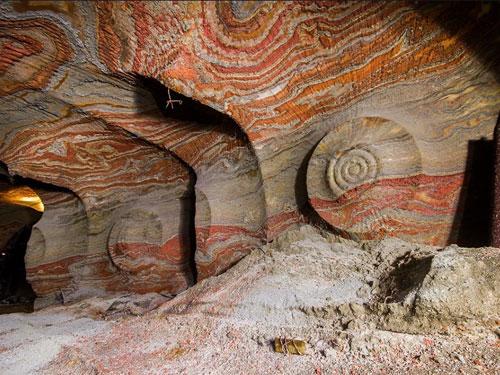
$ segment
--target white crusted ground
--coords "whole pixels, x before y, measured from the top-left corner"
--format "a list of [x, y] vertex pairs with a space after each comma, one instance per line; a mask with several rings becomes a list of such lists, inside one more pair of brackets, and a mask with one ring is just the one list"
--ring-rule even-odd
[[[390, 239], [375, 243], [359, 244], [339, 239], [307, 226], [290, 231], [262, 249], [256, 250], [223, 275], [205, 280], [171, 300], [155, 295], [86, 300], [72, 305], [48, 309], [32, 314], [16, 314], [0, 316], [0, 374], [42, 373], [51, 374], [166, 374], [230, 374], [413, 373], [500, 373], [499, 308], [498, 248], [472, 250], [453, 247], [443, 250]], [[308, 352], [305, 356], [286, 355], [273, 351], [272, 341], [277, 337], [305, 340]], [[467, 303], [459, 303], [463, 297], [458, 290], [466, 290]]]

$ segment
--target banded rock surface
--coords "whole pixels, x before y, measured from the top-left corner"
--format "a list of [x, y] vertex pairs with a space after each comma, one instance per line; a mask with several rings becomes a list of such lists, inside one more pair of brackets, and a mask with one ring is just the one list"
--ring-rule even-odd
[[[440, 246], [457, 240], [469, 143], [481, 139], [491, 140], [500, 102], [499, 65], [499, 8], [493, 4], [416, 4], [412, 2], [269, 2], [193, 3], [147, 2], [53, 3], [12, 1], [0, 4], [0, 160], [8, 166], [9, 172], [67, 189], [46, 197], [46, 210], [32, 238], [27, 256], [29, 277], [40, 297], [63, 289], [65, 294], [98, 293], [108, 290], [163, 291], [176, 294], [198, 279], [222, 272], [256, 246], [298, 222], [312, 220], [311, 207], [332, 229], [352, 238], [378, 239], [389, 235]], [[78, 233], [79, 246], [71, 246], [71, 233]], [[57, 233], [48, 245], [46, 231]]]

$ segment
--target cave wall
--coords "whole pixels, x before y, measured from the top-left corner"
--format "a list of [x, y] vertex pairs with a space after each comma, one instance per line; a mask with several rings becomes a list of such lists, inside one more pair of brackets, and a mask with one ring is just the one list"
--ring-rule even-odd
[[[222, 272], [263, 241], [271, 239], [295, 223], [315, 221], [347, 237], [371, 240], [393, 235], [410, 241], [438, 245], [456, 242], [460, 222], [469, 144], [480, 139], [491, 140], [500, 102], [499, 67], [499, 8], [493, 4], [472, 4], [396, 2], [101, 2], [97, 3], [16, 1], [0, 3], [0, 159], [11, 173], [67, 189], [70, 193], [45, 193], [47, 211], [36, 226], [27, 251], [28, 277], [39, 296], [57, 293], [90, 294], [117, 290], [180, 292], [197, 280]], [[145, 79], [163, 83], [162, 104]], [[198, 117], [190, 114], [201, 102], [221, 115], [201, 111]], [[168, 101], [170, 93], [183, 103]]]

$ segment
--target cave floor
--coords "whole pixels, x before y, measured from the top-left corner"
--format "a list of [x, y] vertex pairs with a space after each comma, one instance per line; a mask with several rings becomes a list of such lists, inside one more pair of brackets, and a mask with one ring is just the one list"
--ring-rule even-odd
[[[444, 373], [500, 373], [500, 356], [498, 294], [498, 278], [486, 279], [478, 291], [489, 301], [476, 300], [483, 310], [475, 310], [476, 304], [459, 306], [445, 293], [452, 287], [439, 286], [439, 272], [434, 274], [439, 254], [454, 254], [455, 248], [448, 251], [392, 240], [361, 244], [340, 239], [306, 226], [285, 233], [272, 243], [254, 251], [224, 274], [206, 279], [172, 299], [158, 294], [95, 297], [62, 306], [49, 307], [32, 314], [18, 313], [0, 316], [0, 374], [152, 374], [280, 374], [409, 373], [413, 374]], [[306, 344], [306, 355], [295, 355], [275, 352], [273, 345], [275, 338], [303, 340]], [[487, 256], [498, 262], [498, 249], [489, 248], [482, 252]], [[431, 309], [442, 306], [440, 313], [434, 317]], [[401, 269], [411, 276], [400, 278]]]

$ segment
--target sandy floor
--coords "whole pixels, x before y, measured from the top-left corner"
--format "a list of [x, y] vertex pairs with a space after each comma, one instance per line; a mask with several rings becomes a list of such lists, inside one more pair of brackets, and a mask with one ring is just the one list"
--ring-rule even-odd
[[[360, 245], [323, 234], [309, 227], [302, 227], [283, 236], [266, 247], [255, 251], [223, 275], [205, 280], [171, 300], [158, 295], [95, 298], [67, 306], [54, 307], [32, 314], [13, 314], [0, 316], [0, 374], [44, 373], [49, 374], [306, 374], [440, 373], [491, 374], [500, 373], [498, 288], [481, 289], [480, 293], [493, 304], [477, 301], [485, 308], [475, 311], [475, 305], [458, 306], [443, 292], [436, 301], [415, 303], [415, 297], [425, 300], [426, 286], [435, 287], [437, 278], [430, 280], [440, 250], [392, 240]], [[396, 291], [393, 284], [402, 278], [393, 277], [395, 264], [410, 253], [412, 257], [403, 279], [408, 280], [421, 272], [418, 260], [435, 259], [415, 283], [405, 282]], [[307, 355], [282, 354], [274, 351], [273, 342], [276, 337], [306, 341]], [[437, 317], [421, 306], [437, 306], [444, 300], [451, 308]], [[496, 249], [485, 251], [486, 256], [495, 256]], [[406, 309], [409, 300], [413, 301], [413, 310]], [[498, 279], [486, 280], [497, 287]]]

